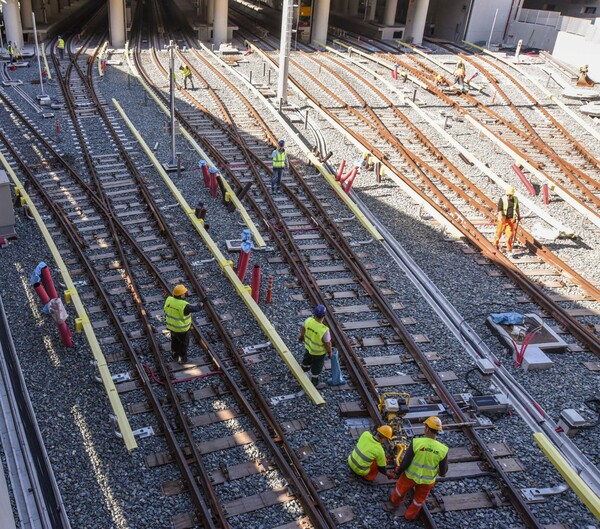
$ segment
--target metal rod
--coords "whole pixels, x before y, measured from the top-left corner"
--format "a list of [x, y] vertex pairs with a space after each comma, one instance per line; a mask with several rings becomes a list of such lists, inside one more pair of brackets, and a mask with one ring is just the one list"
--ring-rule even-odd
[[40, 81], [41, 91], [41, 96], [45, 97], [44, 90], [44, 85], [41, 66], [40, 56], [38, 43], [37, 32], [36, 21], [34, 12], [32, 12], [32, 19], [34, 35], [34, 40], [37, 60], [39, 77]]
[[170, 121], [171, 143], [171, 150], [170, 165], [174, 167], [176, 163], [175, 144], [175, 80], [174, 57], [175, 46], [172, 40], [171, 40], [168, 47], [169, 53], [170, 83]]

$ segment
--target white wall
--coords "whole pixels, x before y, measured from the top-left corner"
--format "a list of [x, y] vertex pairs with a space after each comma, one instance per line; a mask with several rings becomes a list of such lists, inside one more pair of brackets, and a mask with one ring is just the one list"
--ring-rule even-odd
[[529, 47], [538, 48], [547, 51], [552, 52], [559, 31], [553, 27], [536, 24], [532, 24], [515, 21], [510, 26], [505, 43], [509, 45], [516, 45], [519, 39], [523, 39], [523, 47]]
[[480, 42], [486, 42], [489, 40], [495, 14], [497, 9], [498, 13], [494, 27], [491, 43], [500, 43], [502, 42], [512, 3], [512, 0], [475, 0], [473, 7], [466, 40], [473, 43]]
[[[446, 0], [431, 0], [429, 10], [429, 19], [435, 26], [433, 37], [454, 41], [463, 39], [464, 25], [470, 0], [464, 0], [456, 2], [449, 2]], [[426, 35], [430, 34], [426, 24]]]
[[600, 82], [600, 19], [596, 19], [596, 24], [590, 27], [590, 31], [584, 36], [574, 34], [561, 31], [558, 35], [554, 49], [553, 56], [577, 68], [587, 64], [589, 65], [589, 77], [596, 82]]

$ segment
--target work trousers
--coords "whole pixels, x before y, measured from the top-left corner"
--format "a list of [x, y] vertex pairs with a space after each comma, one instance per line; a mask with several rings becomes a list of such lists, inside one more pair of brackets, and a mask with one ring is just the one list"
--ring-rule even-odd
[[275, 166], [272, 170], [271, 189], [272, 192], [279, 191], [281, 188], [281, 181], [284, 169], [283, 167], [279, 167], [275, 168]]
[[413, 520], [417, 517], [431, 490], [434, 486], [436, 482], [429, 484], [418, 484], [409, 478], [403, 473], [397, 481], [390, 499], [393, 505], [399, 506], [402, 504], [408, 491], [414, 488], [414, 496], [412, 501], [405, 514], [405, 518], [408, 520]]
[[175, 332], [171, 331], [171, 350], [173, 358], [177, 359], [179, 356], [183, 361], [187, 361], [187, 355], [189, 340], [189, 332]]
[[312, 355], [306, 350], [302, 362], [302, 367], [305, 372], [311, 371], [311, 382], [316, 386], [319, 381], [319, 376], [322, 371], [324, 366], [325, 358], [326, 354], [320, 355]]
[[494, 245], [498, 247], [501, 236], [504, 232], [507, 237], [507, 250], [512, 252], [513, 246], [513, 242], [515, 234], [515, 218], [505, 219], [498, 220], [495, 237]]
[[187, 91], [187, 84], [189, 79], [190, 84], [192, 89], [194, 89], [194, 87], [193, 80], [191, 76], [184, 76], [184, 87]]

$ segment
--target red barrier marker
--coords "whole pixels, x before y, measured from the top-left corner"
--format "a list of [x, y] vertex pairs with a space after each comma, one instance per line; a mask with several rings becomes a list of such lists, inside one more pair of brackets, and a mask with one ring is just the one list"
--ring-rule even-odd
[[58, 324], [59, 333], [63, 344], [68, 348], [72, 348], [73, 346], [72, 335], [66, 323], [64, 322]]
[[266, 299], [266, 303], [270, 303], [272, 302], [273, 290], [273, 276], [269, 276], [268, 280], [267, 289]]
[[343, 173], [343, 169], [344, 171], [346, 161], [344, 160], [341, 161], [340, 166], [336, 175], [336, 181], [339, 181]]
[[532, 196], [536, 196], [536, 191], [534, 187], [527, 177], [523, 172], [520, 167], [513, 163], [512, 168], [514, 171], [519, 177]]
[[45, 306], [50, 300], [50, 298], [47, 293], [44, 287], [41, 283], [34, 283], [33, 287], [39, 298], [41, 303]]
[[357, 166], [353, 166], [347, 173], [340, 178], [340, 182], [342, 185], [358, 170], [358, 167]]
[[46, 265], [41, 271], [41, 281], [44, 288], [48, 296], [52, 299], [59, 298], [55, 288], [51, 275], [49, 268]]
[[216, 198], [218, 193], [217, 172], [218, 172], [215, 168], [211, 168], [209, 169], [210, 177], [210, 191], [212, 198]]
[[258, 303], [260, 294], [261, 274], [261, 270], [260, 265], [256, 264], [258, 265], [254, 265], [251, 278], [251, 287], [252, 297], [256, 303]]
[[56, 122], [56, 131], [59, 135], [61, 132], [61, 128], [59, 119], [57, 118], [55, 122]]
[[236, 270], [239, 279], [243, 282], [245, 278], [249, 261], [251, 250], [249, 252], [245, 252], [241, 249]]
[[542, 186], [542, 191], [544, 204], [548, 205], [550, 201], [549, 190], [549, 188], [548, 183], [544, 183]]
[[210, 175], [208, 165], [204, 162], [200, 162], [202, 163], [201, 168], [203, 175], [205, 188], [210, 186]]
[[353, 183], [355, 180], [358, 173], [358, 167], [355, 167], [355, 170], [353, 174], [348, 180], [344, 188], [345, 193], [349, 196]]

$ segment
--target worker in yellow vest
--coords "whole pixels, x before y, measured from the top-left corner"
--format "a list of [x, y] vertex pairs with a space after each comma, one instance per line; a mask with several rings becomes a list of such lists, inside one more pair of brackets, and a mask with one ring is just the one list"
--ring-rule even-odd
[[507, 250], [509, 255], [512, 255], [514, 238], [516, 234], [517, 224], [521, 220], [520, 211], [518, 200], [515, 196], [515, 188], [511, 187], [507, 189], [505, 196], [500, 198], [497, 207], [497, 227], [494, 241], [494, 245], [498, 248], [500, 239], [504, 232], [507, 237]]
[[199, 311], [202, 305], [192, 305], [184, 299], [188, 289], [183, 285], [179, 284], [174, 287], [172, 295], [167, 298], [164, 305], [164, 311], [166, 318], [166, 326], [171, 335], [171, 351], [174, 359], [179, 363], [183, 363], [187, 362], [187, 355], [189, 340], [189, 331], [192, 323], [191, 314]]
[[286, 151], [285, 150], [285, 140], [279, 140], [278, 144], [278, 148], [273, 151], [271, 156], [272, 160], [272, 168], [271, 191], [273, 193], [281, 192], [281, 181], [284, 170], [289, 168], [289, 164]]
[[60, 56], [61, 61], [64, 58], [65, 42], [63, 38], [59, 35], [57, 41], [57, 46], [56, 46]]
[[406, 520], [414, 520], [418, 515], [436, 481], [436, 476], [445, 476], [448, 470], [448, 447], [436, 440], [437, 435], [442, 432], [442, 423], [439, 417], [431, 416], [424, 421], [425, 427], [424, 437], [414, 439], [408, 448], [400, 465], [396, 470], [396, 475], [400, 475], [390, 499], [393, 506], [399, 507], [403, 502], [408, 491], [414, 488], [414, 497], [405, 514]]
[[391, 440], [393, 436], [393, 429], [388, 425], [383, 425], [378, 427], [375, 434], [368, 431], [362, 433], [353, 452], [348, 457], [348, 465], [352, 471], [366, 482], [371, 483], [374, 481], [378, 473], [384, 474], [390, 479], [395, 479], [394, 471], [385, 469], [387, 462], [383, 443]]
[[325, 383], [319, 383], [319, 376], [323, 369], [326, 353], [331, 358], [333, 352], [329, 328], [324, 324], [324, 320], [326, 313], [326, 308], [322, 305], [318, 305], [313, 312], [313, 316], [306, 319], [300, 331], [299, 342], [305, 344], [305, 353], [302, 362], [302, 367], [305, 372], [311, 371], [311, 381], [317, 389], [321, 389], [325, 387]]
[[183, 65], [179, 67], [182, 73], [184, 84], [184, 89], [188, 90], [187, 89], [187, 85], [189, 79], [191, 85], [191, 89], [194, 89], [193, 79], [191, 71], [187, 65]]

